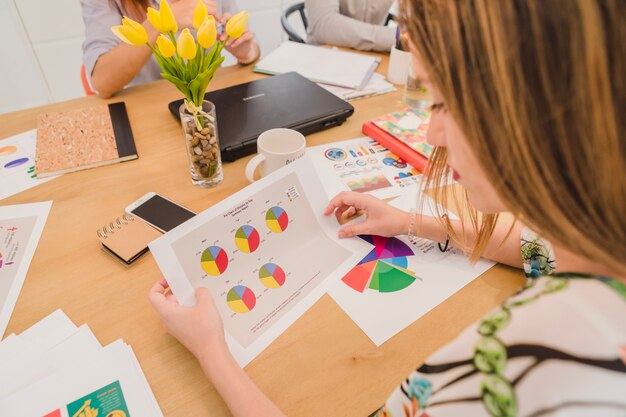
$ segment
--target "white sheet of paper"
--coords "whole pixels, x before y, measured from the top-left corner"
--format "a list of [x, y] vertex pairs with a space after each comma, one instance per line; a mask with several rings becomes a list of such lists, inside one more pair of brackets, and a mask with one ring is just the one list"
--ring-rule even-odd
[[260, 60], [254, 68], [254, 71], [271, 74], [281, 74], [294, 71], [311, 80], [317, 82], [355, 89], [362, 89], [366, 86], [379, 63], [381, 58], [368, 55], [317, 46], [286, 41], [265, 57]]
[[0, 336], [3, 335], [18, 297], [50, 210], [52, 201], [38, 203], [4, 206], [0, 206]]
[[73, 417], [68, 415], [67, 405], [118, 380], [129, 414], [133, 417], [157, 417], [163, 415], [159, 409], [154, 407], [156, 401], [150, 397], [144, 383], [144, 378], [139, 374], [135, 364], [136, 359], [130, 347], [119, 340], [104, 348], [77, 365], [52, 374], [0, 400], [0, 414], [15, 417], [41, 417], [58, 409], [62, 417]]
[[36, 129], [35, 129], [4, 139], [0, 140], [0, 200], [56, 178], [57, 176], [41, 179], [37, 179], [34, 173], [34, 169], [36, 146]]
[[0, 342], [0, 364], [5, 359], [2, 359], [11, 353], [19, 351], [19, 349], [23, 344], [15, 334], [10, 334], [5, 337], [5, 339]]
[[0, 398], [4, 398], [9, 394], [24, 388], [49, 375], [68, 367], [74, 366], [93, 354], [102, 349], [102, 347], [97, 340], [87, 325], [82, 325], [72, 335], [48, 350], [31, 351], [26, 354], [14, 356], [12, 361], [5, 366], [0, 374]]
[[[380, 254], [367, 264], [358, 265], [348, 276], [334, 286], [329, 293], [335, 301], [367, 335], [378, 347], [493, 266], [493, 262], [481, 259], [474, 265], [470, 264], [466, 256], [456, 249], [441, 253], [435, 242], [422, 239], [412, 242], [405, 236], [380, 241], [376, 248], [369, 246], [373, 251]], [[415, 193], [408, 192], [390, 204], [407, 211], [416, 205], [417, 198]], [[433, 212], [431, 204], [426, 204], [422, 211], [428, 214]], [[394, 266], [384, 266], [380, 269], [376, 269], [381, 262]], [[414, 254], [406, 256], [407, 249]], [[382, 252], [389, 249], [389, 253]], [[376, 271], [380, 271], [376, 278]]]
[[307, 152], [310, 156], [328, 197], [331, 198], [341, 191], [355, 191], [369, 194], [382, 199], [396, 197], [404, 193], [409, 189], [417, 189], [422, 179], [422, 174], [411, 166], [407, 164], [373, 139], [366, 137], [359, 138], [325, 144], [308, 148]]
[[372, 96], [383, 94], [396, 91], [396, 89], [393, 84], [389, 83], [382, 74], [374, 73], [366, 86], [362, 90], [350, 88], [341, 87], [333, 85], [321, 83], [318, 83], [321, 87], [332, 93], [343, 100], [349, 101]]
[[35, 345], [40, 344], [51, 338], [68, 337], [76, 331], [77, 327], [61, 309], [57, 309], [18, 335], [19, 339], [30, 345]]
[[177, 298], [184, 305], [195, 304], [195, 289], [202, 286], [210, 290], [224, 322], [227, 340], [232, 353], [240, 365], [244, 366], [257, 355], [306, 311], [367, 252], [368, 245], [358, 239], [339, 240], [336, 236], [337, 222], [334, 216], [324, 218], [323, 211], [328, 201], [310, 160], [307, 156], [256, 182], [191, 219], [150, 244], [150, 250]]

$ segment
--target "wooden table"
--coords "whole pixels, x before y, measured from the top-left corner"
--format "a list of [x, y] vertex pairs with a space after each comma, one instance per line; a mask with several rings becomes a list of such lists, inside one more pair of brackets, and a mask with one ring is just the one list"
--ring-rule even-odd
[[[192, 355], [165, 331], [147, 299], [148, 290], [161, 274], [152, 256], [148, 254], [129, 270], [100, 250], [96, 229], [123, 213], [124, 207], [148, 191], [156, 191], [198, 212], [205, 209], [246, 186], [244, 169], [249, 157], [224, 166], [224, 182], [213, 189], [200, 189], [192, 186], [180, 124], [168, 112], [167, 103], [181, 97], [177, 90], [165, 81], [128, 89], [109, 101], [125, 100], [140, 157], [137, 161], [72, 173], [4, 200], [3, 205], [53, 200], [52, 209], [6, 333], [19, 333], [59, 307], [78, 325], [87, 323], [103, 345], [122, 338], [133, 347], [164, 414], [168, 416], [228, 416], [227, 408], [213, 387], [205, 378]], [[516, 290], [523, 282], [522, 272], [497, 265], [383, 345], [377, 348], [327, 294], [248, 366], [247, 372], [266, 394], [288, 415], [309, 416], [366, 416], [378, 407], [405, 376], [436, 350]], [[344, 125], [306, 137], [308, 144], [314, 145], [361, 136], [362, 122], [402, 107], [402, 91], [353, 102], [356, 112]], [[0, 139], [37, 127], [36, 119], [39, 112], [65, 110], [103, 102], [93, 96], [0, 116]], [[264, 77], [246, 67], [221, 68], [209, 88], [217, 89]], [[386, 60], [378, 70], [386, 74]]]

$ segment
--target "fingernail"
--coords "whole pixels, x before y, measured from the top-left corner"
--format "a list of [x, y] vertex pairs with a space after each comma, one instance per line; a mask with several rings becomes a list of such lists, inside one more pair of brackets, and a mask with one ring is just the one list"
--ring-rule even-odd
[[338, 237], [341, 238], [345, 238], [347, 236], [345, 232], [343, 231], [339, 231], [338, 233]]

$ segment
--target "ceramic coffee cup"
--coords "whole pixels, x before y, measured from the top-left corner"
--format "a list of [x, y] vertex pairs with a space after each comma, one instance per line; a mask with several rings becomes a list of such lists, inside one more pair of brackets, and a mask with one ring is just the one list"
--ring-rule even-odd
[[306, 148], [306, 142], [305, 138], [301, 133], [291, 129], [279, 128], [263, 132], [257, 139], [257, 150], [258, 154], [248, 162], [245, 172], [247, 179], [251, 182], [255, 181], [254, 177], [258, 166], [261, 178], [262, 177], [304, 156]]

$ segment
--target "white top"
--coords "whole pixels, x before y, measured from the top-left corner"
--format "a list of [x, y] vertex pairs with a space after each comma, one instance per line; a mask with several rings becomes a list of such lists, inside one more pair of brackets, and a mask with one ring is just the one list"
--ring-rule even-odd
[[352, 48], [362, 50], [389, 51], [395, 42], [396, 27], [384, 26], [385, 21], [395, 0], [305, 0], [305, 9], [309, 20], [308, 37], [307, 42], [317, 44], [326, 44]]

